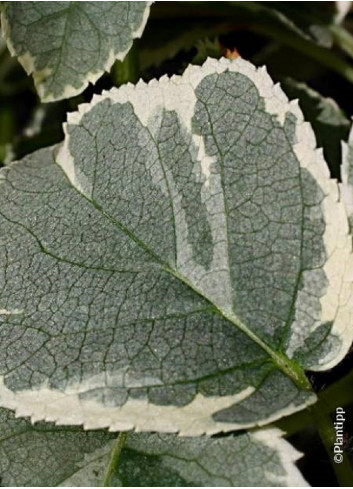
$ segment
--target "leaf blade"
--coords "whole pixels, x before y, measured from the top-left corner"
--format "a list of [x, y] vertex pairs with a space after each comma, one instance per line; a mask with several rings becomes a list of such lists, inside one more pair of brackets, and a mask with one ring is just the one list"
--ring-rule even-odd
[[[28, 419], [17, 419], [11, 411], [0, 408], [0, 447], [1, 459], [0, 464], [1, 486], [52, 486], [65, 485], [65, 481], [69, 480], [75, 474], [77, 483], [81, 475], [85, 471], [84, 485], [99, 485], [106, 460], [109, 453], [110, 444], [113, 440], [113, 435], [105, 432], [86, 432], [80, 429], [72, 428], [61, 428], [50, 424], [40, 423], [33, 426]], [[98, 478], [93, 471], [98, 469], [99, 473]]]
[[[236, 487], [249, 485], [284, 486], [308, 486], [295, 465], [301, 454], [292, 448], [282, 437], [282, 431], [275, 429], [266, 429], [247, 434], [214, 439], [208, 437], [184, 438], [173, 435], [141, 434], [128, 434], [110, 483], [115, 486], [221, 486], [228, 485]], [[52, 424], [40, 423], [33, 425], [26, 419], [16, 419], [11, 411], [0, 408], [0, 474], [3, 486], [35, 486], [75, 486], [100, 486], [114, 441], [115, 435], [104, 431], [86, 432], [80, 428], [58, 427]]]
[[350, 223], [351, 233], [353, 226], [353, 164], [352, 150], [353, 136], [352, 127], [349, 134], [348, 142], [342, 142], [342, 164], [341, 169], [342, 183], [340, 186], [341, 193], [341, 197], [346, 209]]
[[[109, 70], [116, 59], [123, 60], [132, 45], [133, 39], [141, 36], [148, 18], [151, 2], [120, 2], [113, 4], [109, 2], [73, 2], [38, 4], [34, 2], [3, 2], [2, 20], [3, 34], [12, 55], [16, 55], [28, 74], [33, 74], [35, 86], [42, 100], [48, 102], [74, 96], [82, 92], [89, 82], [94, 83], [104, 72]], [[76, 29], [79, 24], [80, 30]]]
[[[338, 203], [337, 184], [329, 180], [326, 165], [315, 147], [313, 134], [298, 110], [271, 81], [267, 75], [242, 60], [222, 61], [190, 68], [184, 76], [120, 89], [98, 97], [69, 118], [65, 142], [57, 155], [48, 150], [34, 154], [23, 162], [3, 170], [1, 212], [7, 280], [3, 310], [24, 312], [24, 316], [5, 314], [3, 330], [19, 336], [27, 328], [19, 356], [10, 339], [4, 357], [2, 405], [15, 409], [20, 415], [95, 428], [109, 426], [114, 430], [145, 429], [200, 434], [264, 424], [312, 403], [316, 396], [296, 384], [296, 371], [304, 378], [303, 368], [326, 369], [338, 362], [350, 347], [351, 331], [344, 330], [351, 307], [340, 302], [351, 292], [349, 279], [338, 293], [336, 277], [342, 275], [352, 252], [343, 206]], [[205, 107], [213, 111], [213, 132], [209, 123]], [[228, 228], [225, 213], [225, 197], [234, 210], [228, 209]], [[223, 148], [220, 152], [213, 140], [215, 132]], [[258, 177], [262, 182], [261, 188], [252, 188]], [[270, 223], [270, 233], [258, 215]], [[254, 226], [254, 233], [247, 232], [247, 226]], [[274, 160], [278, 174], [271, 172]], [[18, 256], [13, 264], [8, 256]], [[272, 190], [266, 194], [266, 181]]]

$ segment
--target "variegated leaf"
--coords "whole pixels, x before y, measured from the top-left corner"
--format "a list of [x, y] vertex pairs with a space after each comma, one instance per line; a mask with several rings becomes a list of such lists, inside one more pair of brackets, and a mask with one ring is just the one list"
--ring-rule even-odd
[[[181, 438], [175, 435], [141, 434], [129, 434], [123, 446], [115, 469], [109, 482], [115, 487], [184, 486], [234, 486], [297, 486], [302, 487], [307, 485], [294, 463], [301, 455], [282, 439], [280, 431], [275, 429], [264, 429], [252, 433], [215, 439], [207, 437]], [[104, 431], [84, 431], [80, 428], [72, 427], [58, 427], [52, 424], [40, 422], [33, 425], [26, 419], [16, 419], [11, 411], [0, 408], [0, 470], [1, 486], [31, 487], [48, 487], [65, 486], [76, 487], [101, 486], [106, 477], [111, 451], [114, 446], [115, 435]]]
[[342, 145], [343, 158], [342, 159], [342, 183], [340, 187], [341, 191], [342, 199], [345, 205], [350, 223], [351, 232], [353, 232], [353, 130], [351, 129], [348, 141], [347, 143], [343, 142]]
[[282, 433], [276, 429], [263, 429], [258, 431], [214, 439], [206, 436], [201, 437], [183, 438], [173, 435], [159, 434], [138, 434], [128, 435], [127, 442], [118, 464], [115, 476], [112, 480], [115, 486], [129, 486], [146, 487], [150, 486], [223, 487], [266, 487], [270, 486], [297, 487], [304, 487], [308, 486], [295, 464], [301, 454], [294, 449], [289, 443], [282, 439]]
[[238, 58], [234, 62], [209, 60], [203, 67], [189, 67], [183, 76], [129, 86], [100, 95], [69, 117], [63, 146], [42, 150], [2, 170], [0, 209], [2, 294], [1, 299], [1, 406], [16, 409], [19, 415], [94, 428], [109, 426], [111, 430], [179, 431], [191, 435], [258, 426], [300, 409], [316, 400], [304, 375], [304, 369], [321, 370], [333, 367], [344, 357], [352, 340], [352, 277], [347, 277], [347, 266], [352, 258], [352, 244], [336, 181], [331, 180], [321, 151], [315, 151], [315, 140], [296, 103], [289, 103], [279, 86], [274, 86], [267, 73]]
[[60, 2], [3, 2], [1, 20], [4, 36], [12, 55], [16, 55], [28, 74], [33, 74], [35, 85], [40, 96], [46, 102], [66, 98], [82, 92], [89, 82], [94, 83], [104, 72], [109, 70], [116, 59], [123, 60], [130, 48], [134, 38], [141, 36], [148, 17], [151, 2], [130, 2], [126, 1], [110, 2], [99, 1], [93, 2], [80, 1]]
[[103, 481], [111, 445], [115, 436], [103, 431], [87, 432], [77, 427], [58, 427], [50, 423], [37, 423], [33, 426], [28, 419], [21, 418], [17, 420], [10, 410], [0, 408], [0, 487], [54, 487], [66, 484], [72, 477], [77, 482], [76, 486], [100, 486]]

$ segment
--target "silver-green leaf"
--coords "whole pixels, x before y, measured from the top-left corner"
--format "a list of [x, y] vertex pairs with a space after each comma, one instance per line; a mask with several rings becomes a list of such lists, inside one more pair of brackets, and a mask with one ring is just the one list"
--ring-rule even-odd
[[82, 105], [77, 113], [69, 115], [63, 146], [41, 150], [2, 170], [0, 202], [0, 272], [3, 285], [0, 306], [2, 348], [0, 354], [0, 405], [17, 410], [17, 414], [67, 424], [84, 424], [86, 428], [108, 427], [112, 430], [178, 431], [194, 435], [261, 425], [302, 408], [316, 400], [303, 371], [333, 368], [345, 355], [352, 341], [352, 279], [347, 270], [352, 258], [352, 244], [336, 181], [331, 180], [321, 151], [315, 150], [315, 136], [295, 103], [289, 103], [279, 86], [274, 86], [267, 73], [241, 60], [208, 60], [202, 67], [189, 67], [183, 76], [126, 86], [95, 97], [91, 104]]
[[129, 2], [125, 1], [111, 2], [88, 2], [84, 1], [56, 2], [20, 2], [3, 2], [1, 19], [4, 36], [12, 55], [16, 55], [28, 74], [33, 74], [34, 82], [40, 97], [46, 102], [74, 96], [82, 92], [89, 82], [93, 83], [106, 71], [110, 69], [115, 60], [123, 60], [132, 45], [133, 39], [141, 36], [147, 20], [151, 2]]
[[220, 438], [200, 437], [185, 438], [174, 435], [158, 434], [135, 434], [129, 435], [118, 464], [115, 476], [112, 480], [115, 486], [158, 487], [178, 486], [215, 487], [266, 487], [270, 486], [291, 487], [304, 487], [308, 486], [295, 464], [301, 454], [294, 449], [289, 443], [282, 439], [282, 433], [276, 429], [264, 429], [253, 432], [241, 434], [237, 436], [232, 435]]
[[111, 445], [115, 436], [104, 431], [88, 432], [76, 427], [60, 427], [47, 423], [37, 423], [33, 426], [29, 420], [24, 418], [16, 419], [13, 413], [9, 410], [0, 408], [0, 478], [2, 487], [53, 487], [61, 485], [69, 485], [68, 483], [74, 476], [78, 486], [100, 486], [103, 480]]
[[[129, 434], [127, 438], [109, 482], [115, 487], [126, 486], [132, 487], [167, 486], [171, 487], [184, 486], [237, 486], [308, 486], [294, 463], [301, 455], [283, 439], [278, 429], [264, 429], [251, 433], [215, 439], [204, 437], [182, 438], [175, 435], [151, 434]], [[0, 408], [0, 470], [1, 486], [18, 487], [68, 486], [73, 487], [101, 486], [107, 475], [110, 455], [115, 443], [116, 435], [103, 431], [87, 431], [74, 427], [58, 427], [49, 423], [37, 423], [33, 426], [28, 419], [16, 419], [11, 411]]]

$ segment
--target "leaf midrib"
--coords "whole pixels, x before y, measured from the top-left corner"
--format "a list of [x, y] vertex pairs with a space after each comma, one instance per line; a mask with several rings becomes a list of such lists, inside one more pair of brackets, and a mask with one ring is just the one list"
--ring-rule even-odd
[[311, 390], [311, 385], [305, 375], [304, 371], [297, 363], [290, 359], [284, 354], [276, 351], [258, 336], [234, 313], [230, 314], [223, 311], [215, 304], [199, 289], [188, 281], [186, 277], [173, 268], [159, 256], [139, 238], [117, 219], [106, 211], [95, 200], [90, 198], [78, 188], [73, 183], [59, 163], [55, 160], [55, 156], [53, 153], [53, 162], [60, 170], [71, 188], [94, 207], [98, 212], [113, 224], [153, 258], [160, 266], [163, 271], [172, 276], [181, 282], [213, 307], [216, 313], [229, 322], [235, 327], [240, 330], [268, 354], [278, 368], [296, 384], [300, 389]]

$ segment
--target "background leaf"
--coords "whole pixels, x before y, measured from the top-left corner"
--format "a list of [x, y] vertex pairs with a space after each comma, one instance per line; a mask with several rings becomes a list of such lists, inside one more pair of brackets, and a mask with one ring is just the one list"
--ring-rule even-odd
[[256, 432], [223, 438], [200, 437], [196, 438], [183, 438], [172, 435], [154, 434], [156, 435], [142, 434], [129, 435], [126, 446], [119, 461], [114, 485], [143, 487], [150, 486], [193, 486], [212, 487], [229, 486], [233, 487], [250, 486], [296, 486], [303, 487], [308, 485], [294, 464], [301, 455], [281, 438], [281, 431], [274, 429], [265, 429]]
[[[175, 435], [151, 434], [129, 434], [117, 464], [117, 468], [110, 482], [114, 487], [127, 486], [147, 487], [152, 486], [234, 486], [307, 486], [295, 464], [300, 454], [281, 438], [281, 431], [274, 429], [267, 429], [248, 434], [213, 439], [208, 437], [182, 438]], [[27, 419], [16, 419], [11, 411], [0, 408], [0, 468], [1, 486], [69, 486], [74, 487], [102, 485], [115, 435], [104, 431], [85, 431], [80, 428], [70, 427], [60, 427], [47, 423], [37, 423], [33, 425]]]
[[35, 85], [42, 100], [47, 102], [73, 96], [83, 91], [89, 82], [94, 83], [104, 72], [109, 70], [116, 59], [122, 60], [131, 47], [133, 39], [141, 36], [149, 13], [150, 2], [83, 2], [2, 2], [2, 27], [4, 36], [12, 55], [16, 55], [28, 74], [33, 74]]
[[314, 131], [318, 147], [323, 148], [325, 158], [330, 168], [332, 177], [339, 178], [340, 174], [340, 167], [342, 159], [341, 150], [341, 142], [347, 140], [350, 126], [350, 123], [336, 103], [333, 99], [323, 97], [304, 83], [298, 82], [292, 79], [287, 78], [281, 82], [281, 86], [290, 99], [299, 99], [299, 105], [303, 112], [305, 119], [311, 123]]
[[52, 424], [40, 423], [33, 425], [26, 418], [16, 419], [12, 411], [5, 409], [0, 409], [0, 475], [2, 487], [23, 486], [41, 487], [46, 486], [53, 487], [63, 485], [74, 476], [78, 486], [100, 486], [103, 479], [105, 468], [112, 442], [115, 436], [105, 432], [88, 432], [76, 427], [58, 427]]

